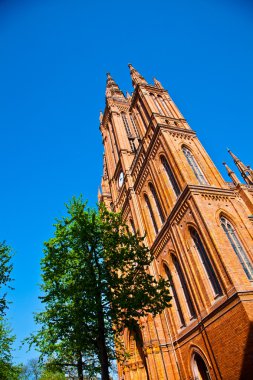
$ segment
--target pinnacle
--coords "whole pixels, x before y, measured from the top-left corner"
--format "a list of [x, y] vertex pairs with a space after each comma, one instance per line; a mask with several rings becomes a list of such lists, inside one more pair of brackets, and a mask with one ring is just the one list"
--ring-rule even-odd
[[141, 84], [147, 84], [146, 80], [144, 78], [132, 65], [132, 64], [129, 63], [128, 66], [130, 70], [130, 74], [132, 79], [133, 86], [136, 87], [136, 85]]
[[121, 97], [124, 96], [122, 92], [117, 84], [114, 80], [109, 72], [106, 73], [107, 78], [106, 89], [106, 97], [110, 97], [115, 95], [116, 94]]

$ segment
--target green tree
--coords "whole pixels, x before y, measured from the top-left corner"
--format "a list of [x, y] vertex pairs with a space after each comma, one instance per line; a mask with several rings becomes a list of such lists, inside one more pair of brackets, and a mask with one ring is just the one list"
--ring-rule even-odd
[[18, 366], [13, 365], [12, 358], [12, 347], [15, 337], [11, 333], [11, 331], [5, 318], [7, 309], [8, 309], [7, 292], [8, 289], [12, 289], [10, 285], [11, 279], [11, 273], [13, 266], [11, 263], [12, 253], [11, 248], [4, 242], [0, 244], [0, 379], [3, 380], [18, 379], [21, 370], [22, 369]]
[[6, 313], [6, 311], [8, 307], [8, 303], [6, 297], [8, 288], [11, 289], [10, 285], [11, 280], [12, 282], [11, 276], [11, 272], [13, 268], [13, 266], [10, 262], [11, 258], [12, 258], [12, 254], [11, 247], [7, 246], [5, 242], [1, 242], [3, 243], [0, 243], [0, 317], [4, 317]]
[[67, 207], [68, 216], [56, 221], [54, 237], [45, 243], [44, 257], [42, 261], [42, 302], [45, 306], [45, 310], [36, 314], [35, 319], [40, 329], [30, 338], [30, 343], [35, 344], [43, 356], [53, 357], [56, 364], [63, 366], [76, 366], [79, 380], [83, 380], [83, 373], [89, 373], [91, 377], [100, 370], [103, 380], [109, 380], [109, 368], [115, 356], [115, 341], [125, 327], [132, 328], [136, 325], [139, 318], [150, 313], [155, 315], [161, 312], [169, 303], [171, 298], [168, 289], [168, 282], [161, 278], [156, 278], [150, 274], [148, 268], [153, 259], [152, 253], [144, 244], [144, 238], [131, 233], [128, 227], [124, 222], [120, 213], [110, 212], [101, 204], [98, 211], [87, 209], [82, 200], [74, 198]]
[[64, 373], [57, 371], [44, 370], [41, 375], [39, 379], [40, 380], [66, 380]]

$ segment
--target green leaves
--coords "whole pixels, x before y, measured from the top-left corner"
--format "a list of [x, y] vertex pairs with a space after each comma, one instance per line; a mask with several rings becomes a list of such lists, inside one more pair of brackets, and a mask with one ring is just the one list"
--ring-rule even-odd
[[[86, 209], [86, 204], [80, 199], [73, 198], [67, 207], [68, 216], [56, 221], [54, 235], [49, 241], [45, 243], [44, 256], [41, 263], [42, 271], [41, 300], [45, 307], [44, 311], [36, 314], [35, 319], [39, 326], [39, 331], [30, 338], [30, 342], [35, 344], [45, 357], [50, 357], [64, 365], [78, 365], [78, 358], [82, 357], [82, 370], [88, 369], [88, 360], [94, 359], [93, 368], [98, 368], [98, 360], [101, 366], [108, 364], [115, 357], [114, 346], [115, 335], [126, 327], [134, 324], [138, 318], [150, 313], [155, 315], [161, 312], [169, 303], [171, 298], [168, 291], [168, 282], [161, 278], [155, 279], [148, 269], [153, 259], [151, 252], [144, 244], [144, 238], [130, 233], [129, 229], [122, 219], [122, 214], [107, 211], [104, 205], [100, 205], [98, 211]], [[106, 358], [103, 363], [102, 357], [103, 345], [106, 350]]]
[[7, 246], [5, 242], [1, 242], [3, 243], [0, 243], [0, 317], [5, 315], [8, 304], [6, 300], [7, 288], [11, 289], [10, 285], [9, 284], [11, 281], [11, 272], [13, 268], [13, 266], [10, 262], [12, 256], [11, 251], [11, 247]]
[[11, 273], [13, 266], [10, 261], [12, 257], [12, 251], [10, 247], [4, 242], [0, 244], [0, 379], [2, 380], [17, 379], [20, 372], [20, 367], [12, 365], [12, 345], [15, 339], [15, 337], [11, 334], [11, 330], [8, 325], [5, 319], [6, 311], [8, 308], [8, 302], [6, 298], [8, 289], [12, 289], [10, 285], [11, 280]]

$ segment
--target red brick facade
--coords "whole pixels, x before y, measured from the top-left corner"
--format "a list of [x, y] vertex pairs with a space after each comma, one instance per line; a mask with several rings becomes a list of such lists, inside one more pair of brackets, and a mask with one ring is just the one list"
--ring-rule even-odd
[[150, 317], [140, 321], [140, 332], [125, 331], [124, 340], [125, 347], [130, 353], [130, 358], [123, 364], [119, 365], [119, 379], [126, 380], [206, 380], [210, 379], [239, 380], [253, 379], [253, 227], [252, 223], [253, 205], [253, 172], [230, 152], [247, 184], [241, 184], [235, 174], [226, 166], [232, 182], [225, 182], [196, 136], [159, 81], [155, 80], [152, 86], [129, 64], [134, 90], [132, 96], [125, 96], [108, 73], [105, 111], [100, 117], [100, 126], [105, 150], [101, 200], [114, 210], [121, 210], [132, 229], [146, 235], [146, 242], [156, 255], [150, 271], [171, 278], [172, 307], [154, 319]]

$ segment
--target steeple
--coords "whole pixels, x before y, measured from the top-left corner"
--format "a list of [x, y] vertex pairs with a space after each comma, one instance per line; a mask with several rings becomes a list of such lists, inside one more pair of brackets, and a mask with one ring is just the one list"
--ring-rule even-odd
[[147, 84], [147, 82], [141, 74], [130, 64], [128, 64], [128, 66], [130, 70], [130, 74], [132, 79], [132, 83], [134, 88], [139, 84]]
[[107, 73], [106, 93], [106, 97], [118, 97], [126, 99], [125, 98], [123, 92], [121, 91], [119, 87], [113, 79], [110, 74], [111, 73]]
[[238, 185], [240, 182], [236, 175], [228, 166], [224, 161], [223, 164], [225, 167], [229, 176], [232, 180], [234, 184], [234, 185]]
[[230, 149], [228, 149], [229, 154], [230, 154], [239, 170], [243, 178], [247, 184], [253, 184], [253, 171], [250, 167], [245, 165], [239, 158], [232, 153]]

